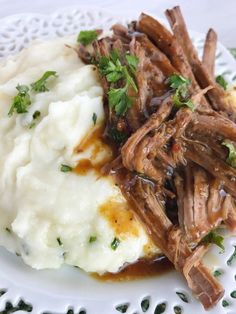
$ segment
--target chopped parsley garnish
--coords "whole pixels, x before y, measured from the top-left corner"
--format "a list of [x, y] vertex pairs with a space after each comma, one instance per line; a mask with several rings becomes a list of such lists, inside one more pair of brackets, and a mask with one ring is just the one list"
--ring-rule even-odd
[[108, 133], [108, 137], [113, 141], [116, 143], [121, 143], [127, 139], [127, 134], [124, 132], [118, 130], [114, 127], [110, 127], [112, 128], [109, 128]]
[[89, 243], [92, 243], [96, 241], [97, 239], [97, 237], [95, 236], [90, 236], [89, 241]]
[[93, 120], [93, 124], [96, 125], [97, 119], [97, 114], [95, 113], [93, 113], [92, 120]]
[[127, 95], [127, 84], [124, 88], [112, 89], [108, 92], [108, 99], [110, 107], [114, 108], [117, 115], [124, 115], [127, 110], [132, 106], [132, 100]]
[[223, 244], [224, 238], [215, 231], [212, 231], [208, 233], [202, 240], [203, 243], [211, 243], [216, 245], [222, 249], [223, 252], [224, 250], [225, 249]]
[[41, 112], [37, 110], [38, 111], [35, 111], [33, 115], [32, 114], [33, 120], [29, 125], [30, 130], [31, 128], [35, 127], [36, 123], [35, 122], [36, 119], [40, 117], [41, 113]]
[[[117, 51], [113, 50], [108, 57], [106, 56], [102, 56], [99, 61], [98, 66], [101, 75], [106, 77], [107, 81], [113, 85], [108, 92], [108, 100], [110, 107], [114, 108], [116, 114], [120, 116], [125, 114], [128, 109], [132, 106], [133, 99], [127, 95], [128, 89], [131, 87], [137, 94], [138, 90], [133, 76], [137, 68], [138, 63], [138, 59], [136, 56], [127, 54], [125, 59], [126, 63], [122, 64], [120, 57]], [[120, 82], [118, 81], [122, 81], [122, 87], [119, 83], [119, 88], [115, 88], [114, 84]]]
[[37, 111], [34, 112], [33, 117], [34, 120], [38, 118], [39, 116], [40, 118], [41, 112], [37, 110]]
[[58, 76], [56, 72], [54, 71], [46, 71], [40, 79], [35, 82], [31, 84], [32, 90], [34, 90], [36, 92], [44, 92], [49, 91], [49, 90], [46, 85], [47, 81], [50, 77], [56, 77]]
[[57, 241], [59, 245], [60, 246], [64, 245], [63, 244], [59, 236], [57, 239]]
[[216, 78], [216, 82], [222, 87], [223, 87], [224, 90], [226, 90], [228, 85], [227, 81], [226, 81], [222, 75], [218, 75]]
[[8, 113], [9, 116], [12, 116], [13, 113], [16, 112], [19, 114], [26, 113], [28, 112], [27, 108], [30, 106], [31, 102], [30, 96], [29, 93], [29, 87], [25, 85], [20, 85], [18, 84], [16, 88], [18, 90], [18, 94], [13, 98], [13, 101], [10, 109]]
[[73, 170], [72, 167], [68, 166], [69, 165], [62, 164], [60, 169], [62, 173], [63, 172], [69, 172]]
[[191, 83], [189, 79], [186, 78], [181, 75], [174, 74], [169, 77], [168, 82], [171, 88], [176, 90], [177, 89], [181, 87], [182, 89], [185, 88], [187, 92], [187, 86]]
[[175, 90], [175, 94], [173, 96], [173, 102], [175, 106], [175, 107], [180, 108], [184, 106], [185, 106], [189, 108], [193, 111], [195, 107], [191, 99], [189, 99], [189, 97], [188, 88], [191, 82], [190, 80], [186, 78], [181, 75], [174, 74], [170, 76], [168, 80], [168, 83], [173, 90]]
[[136, 56], [128, 54], [126, 54], [126, 59], [130, 69], [135, 73], [135, 70], [136, 72], [138, 66], [139, 60]]
[[119, 239], [115, 237], [111, 243], [111, 246], [112, 250], [116, 250], [118, 247], [120, 243], [120, 240]]
[[85, 31], [80, 31], [80, 32], [77, 38], [77, 42], [82, 44], [82, 45], [86, 46], [91, 43], [95, 40], [97, 39], [98, 35], [96, 30], [83, 30]]
[[231, 167], [236, 168], [236, 148], [232, 142], [228, 140], [226, 140], [221, 144], [227, 147], [229, 151], [228, 153], [228, 157], [227, 157], [226, 161]]

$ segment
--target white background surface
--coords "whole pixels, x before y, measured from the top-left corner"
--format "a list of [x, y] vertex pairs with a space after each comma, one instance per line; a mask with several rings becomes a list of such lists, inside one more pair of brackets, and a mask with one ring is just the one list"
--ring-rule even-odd
[[134, 11], [138, 13], [141, 11], [147, 11], [152, 12], [158, 15], [163, 15], [164, 10], [170, 7], [178, 4], [181, 5], [186, 20], [188, 24], [189, 28], [202, 32], [206, 32], [209, 27], [213, 27], [219, 35], [220, 41], [228, 47], [236, 47], [236, 0], [134, 0], [55, 0], [0, 0], [0, 18], [14, 14], [29, 12], [48, 13], [52, 12], [59, 8], [67, 6], [93, 6], [113, 10], [111, 11], [122, 12]]

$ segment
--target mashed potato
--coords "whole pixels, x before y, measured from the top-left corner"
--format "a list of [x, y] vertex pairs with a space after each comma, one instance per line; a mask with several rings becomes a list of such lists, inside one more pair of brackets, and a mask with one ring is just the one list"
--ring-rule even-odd
[[[8, 59], [1, 67], [0, 74], [0, 237], [0, 245], [20, 255], [27, 264], [37, 269], [50, 268], [58, 268], [64, 263], [77, 266], [89, 272], [116, 272], [126, 263], [133, 263], [140, 257], [159, 252], [151, 243], [140, 224], [134, 217], [120, 191], [111, 178], [100, 176], [94, 169], [81, 173], [80, 160], [96, 162], [105, 157], [109, 159], [112, 154], [110, 148], [95, 138], [93, 143], [80, 151], [76, 150], [92, 130], [100, 127], [104, 120], [104, 115], [102, 99], [103, 93], [95, 67], [91, 65], [84, 65], [78, 58], [74, 50], [65, 46], [64, 43], [70, 43], [74, 39], [66, 38], [40, 43], [36, 43], [15, 58]], [[42, 93], [30, 92], [32, 102], [27, 113], [7, 116], [13, 97], [17, 94], [16, 85], [21, 84], [29, 85], [37, 80], [48, 70], [57, 71], [58, 77], [48, 81], [49, 91]], [[60, 170], [62, 164], [77, 168], [77, 172], [64, 172]], [[35, 122], [35, 126], [30, 128], [35, 110], [42, 114]], [[95, 112], [97, 120], [95, 127], [92, 117]], [[100, 149], [94, 153], [98, 144]]]

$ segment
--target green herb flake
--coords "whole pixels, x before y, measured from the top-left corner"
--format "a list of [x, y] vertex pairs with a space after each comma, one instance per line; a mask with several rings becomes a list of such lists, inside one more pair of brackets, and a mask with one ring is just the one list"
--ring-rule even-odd
[[126, 57], [125, 55], [127, 63], [133, 73], [135, 73], [135, 70], [136, 72], [138, 66], [139, 60], [136, 56], [128, 54], [126, 54]]
[[73, 170], [72, 167], [68, 166], [69, 165], [62, 164], [60, 169], [62, 173], [63, 172], [71, 172]]
[[173, 97], [173, 102], [175, 106], [175, 107], [180, 108], [184, 106], [188, 107], [190, 110], [194, 111], [195, 106], [191, 99], [186, 100], [182, 100], [180, 95], [179, 91], [176, 91], [176, 92]]
[[11, 229], [7, 227], [4, 229], [9, 233], [11, 233]]
[[181, 75], [174, 74], [169, 77], [168, 82], [171, 88], [176, 89], [181, 88], [179, 87], [187, 86], [191, 83], [190, 80], [186, 78]]
[[222, 249], [223, 252], [224, 250], [224, 246], [223, 244], [224, 238], [215, 231], [212, 231], [208, 233], [202, 240], [203, 243], [211, 243], [216, 245]]
[[89, 241], [89, 243], [92, 243], [97, 241], [97, 237], [95, 236], [90, 236]]
[[222, 87], [223, 87], [224, 90], [226, 90], [228, 85], [227, 81], [226, 81], [222, 75], [218, 75], [216, 78], [216, 82]]
[[236, 259], [236, 246], [234, 246], [234, 252], [233, 253], [227, 261], [227, 265], [230, 266], [231, 266]]
[[29, 125], [29, 129], [31, 129], [36, 126], [36, 124], [34, 120], [38, 119], [40, 117], [41, 113], [41, 112], [37, 110], [38, 111], [35, 111], [33, 115], [32, 114], [33, 120]]
[[29, 87], [25, 85], [20, 85], [18, 84], [16, 88], [18, 90], [18, 94], [13, 98], [13, 101], [10, 109], [8, 113], [9, 116], [12, 116], [14, 112], [18, 113], [19, 114], [27, 113], [28, 112], [27, 108], [31, 105], [31, 101], [29, 93]]
[[118, 247], [120, 243], [120, 240], [119, 239], [115, 237], [111, 243], [111, 246], [112, 250], [116, 250]]
[[[134, 79], [134, 76], [138, 62], [138, 58], [133, 55], [126, 55], [125, 59], [127, 64], [122, 64], [120, 57], [117, 51], [113, 50], [108, 57], [103, 55], [98, 62], [98, 68], [102, 76], [105, 76], [108, 82], [112, 84], [112, 88], [108, 92], [108, 100], [109, 106], [113, 108], [117, 115], [121, 116], [125, 114], [128, 109], [132, 106], [133, 99], [127, 95], [128, 90], [131, 86], [135, 93], [139, 92]], [[119, 88], [115, 88], [114, 84], [119, 82]], [[123, 80], [120, 82], [118, 81]]]
[[93, 113], [92, 120], [93, 120], [93, 124], [96, 125], [97, 119], [97, 114], [95, 113]]
[[194, 111], [195, 107], [195, 106], [190, 98], [189, 100], [188, 89], [188, 88], [191, 83], [191, 81], [181, 75], [174, 74], [170, 76], [167, 82], [172, 89], [175, 90], [175, 94], [173, 96], [173, 102], [175, 106], [175, 107], [180, 108], [185, 106], [189, 108], [190, 110]]
[[215, 270], [213, 274], [215, 276], [213, 277], [218, 277], [222, 275], [222, 271], [220, 270]]
[[60, 246], [64, 245], [63, 244], [59, 236], [57, 239], [57, 241], [59, 245]]
[[229, 140], [226, 140], [221, 144], [227, 147], [229, 152], [228, 151], [228, 156], [226, 160], [226, 161], [231, 167], [236, 168], [236, 148], [233, 143]]
[[56, 78], [58, 76], [56, 72], [54, 71], [46, 71], [40, 79], [33, 83], [31, 85], [32, 90], [39, 93], [49, 91], [49, 90], [46, 85], [47, 82], [50, 77], [52, 77]]
[[33, 114], [33, 118], [34, 120], [40, 117], [41, 113], [41, 112], [37, 110], [37, 112], [36, 110]]
[[108, 93], [108, 98], [110, 107], [114, 108], [117, 115], [124, 115], [128, 109], [129, 108], [132, 106], [132, 102], [130, 98], [127, 96], [126, 92], [126, 88], [120, 88], [116, 89], [111, 89]]
[[83, 30], [85, 31], [80, 31], [80, 32], [77, 38], [77, 42], [82, 44], [82, 45], [86, 46], [91, 43], [95, 40], [97, 39], [98, 35], [96, 30]]
[[228, 307], [230, 304], [227, 300], [223, 299], [222, 302], [222, 306], [224, 307]]
[[186, 303], [190, 302], [188, 301], [188, 297], [182, 292], [176, 292], [176, 293], [181, 300]]

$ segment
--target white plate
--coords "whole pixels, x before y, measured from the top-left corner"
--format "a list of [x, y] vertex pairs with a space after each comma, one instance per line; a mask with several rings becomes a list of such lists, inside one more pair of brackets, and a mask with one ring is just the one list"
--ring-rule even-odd
[[[64, 267], [57, 271], [36, 271], [27, 266], [17, 257], [7, 252], [4, 248], [0, 248], [0, 309], [2, 314], [12, 313], [12, 306], [16, 310], [20, 308], [25, 310], [19, 312], [23, 313], [27, 311], [32, 313], [87, 314], [117, 314], [121, 313], [115, 308], [120, 305], [128, 305], [126, 314], [144, 313], [141, 305], [144, 299], [149, 300], [149, 307], [146, 314], [171, 313], [181, 313], [179, 309], [186, 314], [192, 313], [205, 314], [203, 307], [192, 296], [180, 274], [173, 271], [158, 277], [130, 282], [116, 283], [106, 283], [99, 282], [74, 267]], [[56, 12], [50, 16], [31, 14], [18, 15], [5, 18], [0, 21], [0, 57], [2, 58], [19, 51], [35, 38], [51, 38], [57, 36], [62, 36], [79, 32], [79, 30], [97, 27], [107, 28], [117, 21], [123, 22], [127, 21], [127, 17], [117, 17], [112, 13], [98, 9], [67, 8]], [[207, 312], [213, 314], [236, 313], [236, 292], [232, 294], [236, 286], [235, 276], [236, 272], [236, 259], [231, 266], [226, 263], [234, 251], [236, 244], [236, 239], [232, 237], [225, 240], [225, 254], [219, 254], [219, 248], [213, 248], [206, 258], [206, 262], [213, 270], [220, 269], [223, 273], [219, 278], [226, 290], [224, 298], [229, 304], [226, 308], [220, 302], [214, 310]], [[217, 52], [217, 74], [225, 74], [226, 79], [232, 83], [236, 78], [236, 63], [226, 48], [219, 44]], [[191, 35], [198, 49], [201, 52], [205, 36], [192, 31]], [[186, 295], [188, 302], [184, 302], [176, 292], [181, 292]], [[22, 303], [21, 298], [26, 304]]]

